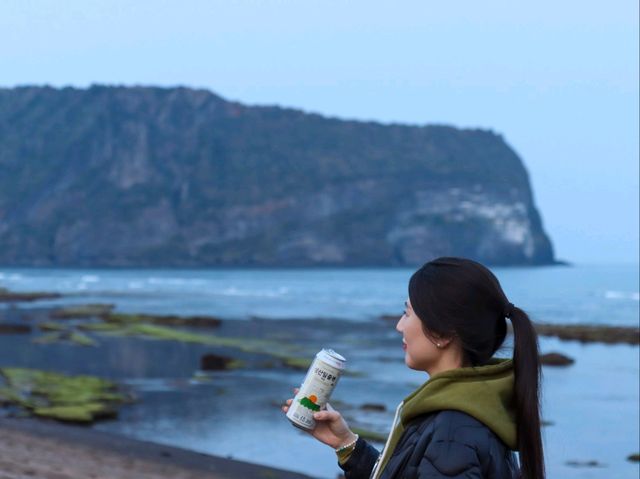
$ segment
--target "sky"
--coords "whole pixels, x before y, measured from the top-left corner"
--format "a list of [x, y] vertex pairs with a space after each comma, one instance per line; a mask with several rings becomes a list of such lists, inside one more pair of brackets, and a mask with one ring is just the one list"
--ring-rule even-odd
[[577, 0], [522, 2], [515, 0], [453, 1], [212, 0], [153, 1], [91, 0], [3, 0], [0, 4], [0, 87], [29, 84], [84, 87], [94, 84], [185, 86], [205, 88], [231, 100], [254, 105], [280, 105], [340, 118], [412, 124], [445, 124], [463, 128], [484, 128], [499, 132], [521, 157], [530, 176], [535, 201], [558, 258], [576, 263], [639, 263], [639, 16], [637, 0]]

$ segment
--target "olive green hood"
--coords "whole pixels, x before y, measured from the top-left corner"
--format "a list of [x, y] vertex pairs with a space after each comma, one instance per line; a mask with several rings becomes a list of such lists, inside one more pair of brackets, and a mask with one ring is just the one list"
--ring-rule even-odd
[[514, 376], [512, 359], [494, 358], [486, 366], [459, 368], [436, 374], [404, 400], [401, 415], [401, 421], [403, 428], [413, 418], [430, 412], [448, 409], [461, 411], [470, 415], [487, 426], [511, 449], [516, 450], [516, 426], [514, 404]]
[[441, 410], [457, 410], [470, 415], [487, 426], [512, 450], [517, 450], [516, 425], [514, 403], [514, 375], [512, 359], [493, 358], [485, 366], [456, 368], [434, 375], [414, 392], [405, 398], [398, 408], [394, 425], [380, 460], [375, 477], [379, 476], [408, 423], [418, 416]]

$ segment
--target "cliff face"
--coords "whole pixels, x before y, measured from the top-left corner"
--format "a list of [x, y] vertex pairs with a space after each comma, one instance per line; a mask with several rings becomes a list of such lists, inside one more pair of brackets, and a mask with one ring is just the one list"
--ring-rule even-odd
[[526, 170], [518, 157], [499, 136], [487, 131], [434, 126], [423, 127], [344, 121], [277, 107], [247, 107], [202, 90], [96, 86], [88, 89], [24, 87], [0, 90], [0, 264], [68, 266], [213, 266], [418, 265], [437, 255], [462, 255], [490, 264], [553, 264], [553, 250], [534, 204]]

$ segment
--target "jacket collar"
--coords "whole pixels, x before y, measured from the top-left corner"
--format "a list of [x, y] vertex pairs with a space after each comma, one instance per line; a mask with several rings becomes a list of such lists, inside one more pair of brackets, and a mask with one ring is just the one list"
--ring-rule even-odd
[[457, 410], [468, 414], [487, 426], [512, 450], [517, 450], [515, 410], [513, 360], [505, 358], [493, 358], [484, 366], [456, 368], [434, 375], [414, 392], [404, 399], [400, 417], [403, 428], [415, 417], [428, 413], [441, 410]]

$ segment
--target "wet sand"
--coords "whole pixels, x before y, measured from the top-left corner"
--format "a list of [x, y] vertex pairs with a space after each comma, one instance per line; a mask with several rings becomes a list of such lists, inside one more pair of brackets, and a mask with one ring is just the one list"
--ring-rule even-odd
[[208, 455], [177, 448], [127, 438], [79, 426], [64, 425], [60, 423], [30, 419], [17, 419], [1, 418], [0, 423], [0, 479], [157, 479], [162, 478], [183, 479], [310, 479], [311, 476]]

